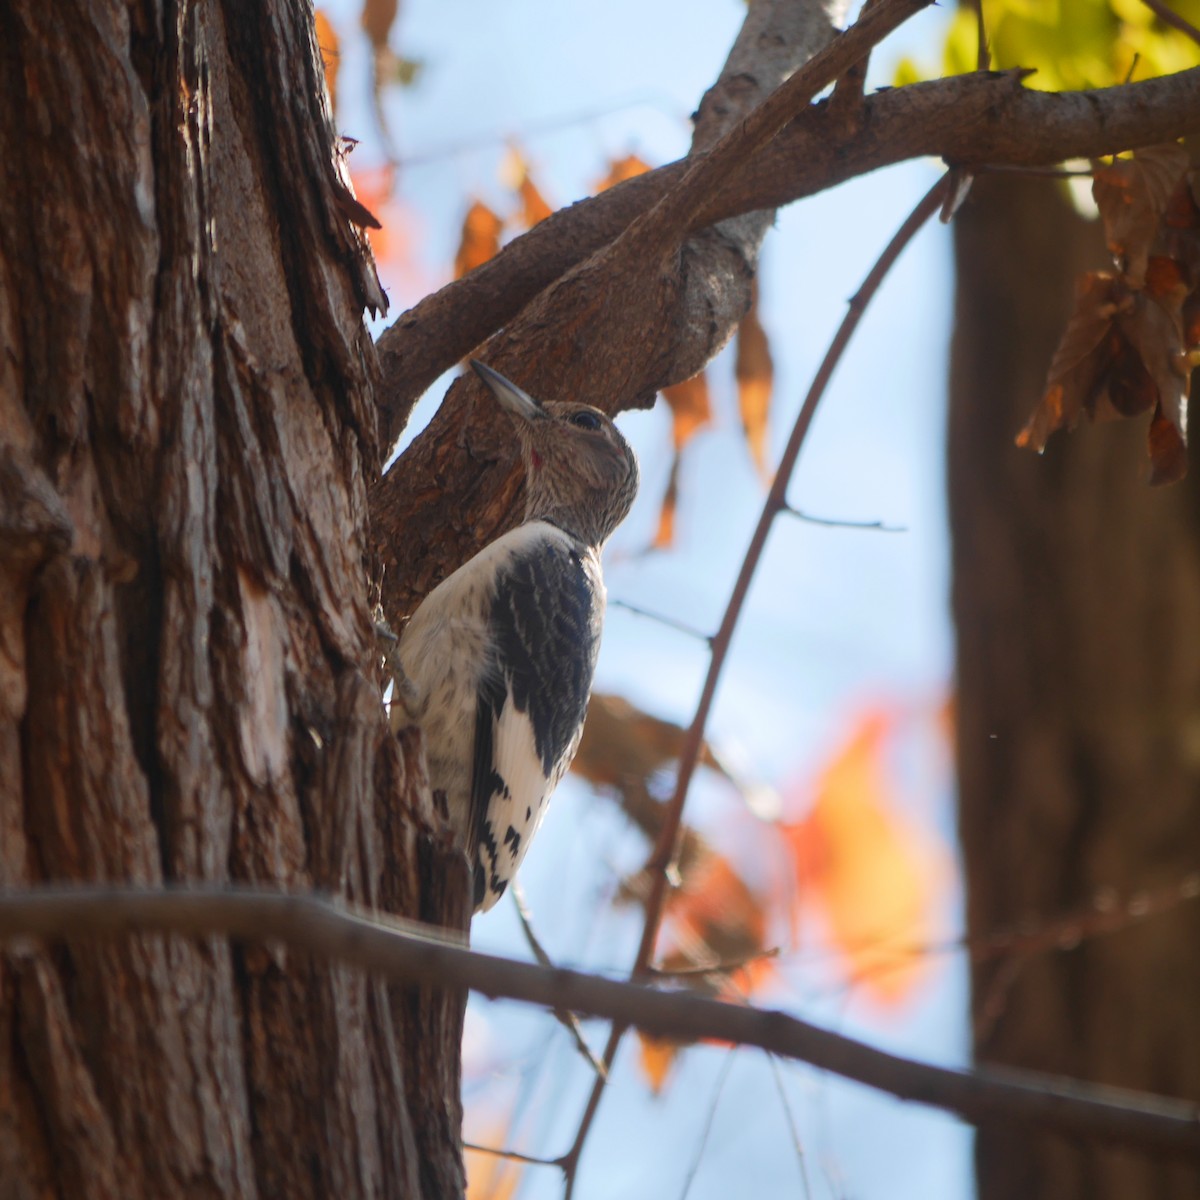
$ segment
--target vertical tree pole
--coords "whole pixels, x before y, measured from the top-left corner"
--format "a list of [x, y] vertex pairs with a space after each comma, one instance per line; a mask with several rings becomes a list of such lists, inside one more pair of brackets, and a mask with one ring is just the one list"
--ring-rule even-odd
[[[1106, 265], [1100, 229], [1076, 217], [1052, 181], [984, 177], [955, 221], [957, 292], [951, 374], [949, 486], [958, 646], [959, 776], [969, 935], [973, 940], [1087, 911], [1096, 904], [1137, 908], [1138, 896], [1180, 885], [1200, 863], [1200, 779], [1196, 746], [1196, 704], [1200, 689], [1200, 543], [1198, 472], [1169, 489], [1147, 488], [1144, 422], [1122, 422], [1055, 436], [1041, 459], [1014, 447], [1012, 440], [1040, 392], [1081, 271]], [[1161, 916], [1054, 952], [980, 960], [972, 970], [976, 1059], [1195, 1099], [1200, 1095], [1200, 907], [1183, 902]], [[982, 1200], [1196, 1196], [1200, 1183], [1196, 1169], [1138, 1154], [991, 1127], [977, 1135], [978, 1182]]]

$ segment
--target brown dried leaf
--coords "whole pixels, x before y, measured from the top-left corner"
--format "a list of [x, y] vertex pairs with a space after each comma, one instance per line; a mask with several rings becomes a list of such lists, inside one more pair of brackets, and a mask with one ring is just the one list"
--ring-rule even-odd
[[340, 57], [340, 45], [336, 31], [323, 9], [317, 8], [314, 15], [316, 36], [323, 66], [330, 98], [336, 109], [337, 91], [337, 79]]
[[[616, 694], [594, 693], [590, 700], [582, 739], [571, 769], [597, 786], [622, 787], [631, 780], [646, 785], [651, 776], [665, 766], [677, 760], [682, 752], [686, 731], [677, 724], [651, 715]], [[700, 762], [730, 780], [729, 773], [705, 742], [701, 749]]]
[[1155, 485], [1179, 481], [1187, 472], [1186, 435], [1187, 405], [1193, 359], [1185, 342], [1183, 306], [1187, 293], [1187, 284], [1177, 263], [1169, 258], [1151, 257], [1148, 262], [1146, 291], [1143, 302], [1121, 320], [1122, 329], [1137, 353], [1154, 386], [1156, 406], [1148, 437], [1151, 466], [1150, 482]]
[[1105, 225], [1107, 243], [1125, 280], [1135, 289], [1143, 285], [1148, 257], [1159, 231], [1160, 219], [1188, 167], [1188, 153], [1179, 143], [1168, 143], [1136, 150], [1131, 158], [1115, 159], [1111, 164], [1097, 168], [1094, 173], [1093, 194]]
[[1185, 437], [1175, 424], [1161, 413], [1156, 411], [1148, 431], [1148, 448], [1151, 465], [1149, 479], [1150, 485], [1159, 486], [1181, 481], [1186, 475], [1188, 466]]
[[1105, 272], [1088, 272], [1077, 284], [1076, 306], [1057, 348], [1048, 373], [1045, 393], [1025, 426], [1017, 436], [1017, 445], [1042, 452], [1050, 435], [1060, 428], [1073, 428], [1082, 412], [1091, 407], [1113, 356], [1111, 338], [1116, 314], [1128, 298], [1117, 279]]
[[[737, 967], [726, 976], [718, 974], [684, 974], [678, 978], [708, 994], [739, 996], [762, 979], [762, 971], [773, 971], [773, 963], [766, 956], [767, 917], [764, 900], [753, 891], [726, 857], [706, 847], [690, 864], [682, 864], [681, 886], [670, 893], [665, 912], [665, 940], [668, 947], [662, 959], [662, 969], [678, 971], [724, 964]], [[728, 980], [736, 976], [739, 985], [731, 992]]]
[[739, 325], [737, 336], [735, 368], [741, 416], [749, 447], [756, 466], [762, 476], [768, 476], [767, 449], [768, 416], [773, 384], [773, 362], [767, 337], [758, 317], [758, 290], [754, 285], [751, 306]]
[[398, 12], [398, 0], [365, 0], [361, 17], [361, 26], [368, 36], [374, 48], [378, 50], [387, 46], [390, 31]]
[[1178, 424], [1183, 424], [1179, 415], [1187, 407], [1188, 371], [1183, 315], [1183, 307], [1189, 288], [1178, 263], [1166, 257], [1150, 257], [1147, 270], [1146, 301], [1121, 319], [1122, 326], [1133, 345], [1139, 350], [1142, 360], [1157, 386], [1158, 398], [1168, 417]]
[[461, 278], [472, 270], [493, 258], [498, 253], [500, 235], [503, 229], [503, 220], [482, 201], [476, 200], [469, 208], [464, 219], [459, 247], [455, 259], [455, 278]]
[[649, 165], [637, 156], [631, 154], [619, 159], [611, 160], [608, 174], [597, 184], [595, 190], [597, 194], [631, 178], [647, 172], [651, 169]]

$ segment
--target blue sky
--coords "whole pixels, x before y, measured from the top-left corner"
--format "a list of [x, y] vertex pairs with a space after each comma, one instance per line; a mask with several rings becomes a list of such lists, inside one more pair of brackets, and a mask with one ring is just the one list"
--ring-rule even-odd
[[[732, 648], [711, 720], [710, 737], [757, 781], [779, 787], [820, 767], [857, 709], [875, 700], [927, 707], [946, 695], [952, 671], [943, 477], [945, 374], [951, 295], [949, 235], [936, 224], [920, 233], [869, 310], [826, 396], [790, 487], [791, 504], [814, 515], [889, 523], [901, 534], [827, 529], [782, 516], [777, 522]], [[449, 275], [465, 205], [476, 196], [501, 209], [512, 204], [500, 177], [506, 137], [518, 139], [548, 199], [562, 205], [589, 193], [611, 158], [632, 151], [656, 165], [686, 151], [689, 114], [718, 71], [746, 9], [739, 0], [540, 4], [529, 0], [408, 0], [392, 34], [397, 51], [427, 63], [417, 86], [389, 97], [389, 122], [403, 162], [398, 182], [421, 268], [408, 279], [385, 279], [398, 310]], [[747, 1052], [729, 1069], [689, 1197], [805, 1195], [786, 1111], [799, 1127], [810, 1195], [897, 1199], [970, 1196], [970, 1137], [956, 1121]], [[710, 631], [716, 627], [762, 503], [764, 491], [743, 445], [729, 354], [709, 368], [716, 421], [689, 446], [682, 475], [676, 548], [645, 556], [670, 462], [670, 422], [663, 406], [619, 420], [643, 462], [643, 494], [605, 558], [610, 599], [624, 600]], [[936, 163], [913, 163], [848, 184], [783, 211], [763, 250], [760, 312], [777, 366], [770, 446], [776, 459], [808, 385], [850, 297], [899, 223], [937, 176]], [[521, 876], [544, 943], [562, 961], [615, 972], [628, 968], [639, 932], [636, 914], [609, 908], [615, 873], [635, 867], [646, 850], [609, 805], [571, 778], [561, 788]], [[466, 1052], [471, 1137], [508, 1121], [508, 1144], [551, 1157], [568, 1146], [590, 1081], [562, 1032], [543, 1014], [485, 1002], [472, 1005]], [[580, 1198], [681, 1194], [728, 1052], [703, 1046], [684, 1054], [664, 1095], [652, 1097], [634, 1062], [629, 1038], [591, 1138], [575, 1194]], [[964, 966], [952, 960], [936, 965], [933, 985], [902, 1013], [879, 1014], [825, 972], [797, 978], [797, 992], [770, 1002], [914, 1057], [956, 1064], [966, 1055]], [[615, 607], [609, 613], [597, 685], [686, 725], [708, 664], [703, 644]], [[339, 128], [362, 140], [353, 165], [368, 164], [375, 150], [357, 2], [325, 5], [342, 37]], [[932, 11], [916, 19], [876, 55], [875, 82], [883, 83], [900, 53], [934, 59], [945, 18]], [[481, 949], [528, 956], [511, 908], [503, 903], [474, 925], [473, 940]], [[738, 799], [727, 786], [701, 775], [688, 806], [694, 820], [715, 830]], [[945, 779], [934, 793], [915, 797], [913, 819], [930, 824], [953, 850], [952, 797]], [[562, 1193], [556, 1171], [530, 1169], [518, 1195], [533, 1199]], [[425, 422], [446, 389], [443, 379], [422, 402], [408, 436]], [[960, 929], [956, 894], [938, 920], [948, 939]]]

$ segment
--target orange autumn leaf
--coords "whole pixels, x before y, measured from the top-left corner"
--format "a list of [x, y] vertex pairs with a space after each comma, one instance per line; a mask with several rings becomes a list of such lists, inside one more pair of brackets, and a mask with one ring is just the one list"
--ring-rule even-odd
[[659, 968], [677, 974], [677, 981], [701, 993], [740, 1002], [775, 974], [773, 948], [768, 945], [768, 916], [765, 899], [752, 889], [728, 858], [719, 854], [698, 836], [692, 839], [690, 856], [680, 860], [681, 885], [670, 894], [666, 903]]
[[658, 550], [669, 549], [675, 542], [675, 521], [678, 499], [678, 479], [680, 460], [678, 453], [674, 456], [667, 486], [660, 508], [658, 523], [654, 537], [649, 546], [649, 550]]
[[337, 78], [340, 55], [340, 46], [337, 34], [327, 15], [322, 9], [317, 8], [314, 15], [316, 36], [326, 79], [327, 87], [332, 104], [336, 106], [337, 92]]
[[680, 1049], [680, 1045], [676, 1042], [653, 1037], [640, 1031], [637, 1033], [639, 1045], [639, 1065], [654, 1095], [660, 1095]]
[[925, 965], [918, 948], [930, 941], [934, 906], [942, 876], [940, 855], [928, 836], [911, 826], [898, 812], [885, 753], [895, 720], [888, 713], [868, 712], [845, 743], [818, 777], [816, 801], [805, 820], [783, 828], [800, 884], [799, 903], [818, 903], [825, 916], [833, 943], [849, 963], [851, 974], [879, 1004], [894, 1005], [906, 1000], [920, 980]]
[[[740, 1004], [775, 974], [774, 952], [766, 943], [768, 919], [764, 900], [750, 888], [730, 861], [694, 834], [685, 841], [685, 852], [679, 857], [680, 886], [669, 894], [665, 908], [658, 970], [672, 977], [675, 984], [705, 996]], [[639, 1064], [654, 1093], [659, 1094], [677, 1057], [688, 1043], [640, 1035]]]
[[554, 210], [545, 199], [530, 175], [526, 173], [521, 182], [518, 190], [521, 201], [521, 221], [526, 228], [530, 228], [551, 215]]
[[769, 474], [767, 462], [767, 440], [768, 416], [773, 384], [773, 362], [766, 333], [758, 319], [758, 292], [756, 283], [753, 289], [751, 306], [739, 324], [736, 346], [735, 371], [741, 416], [749, 448], [758, 471], [765, 477]]
[[629, 179], [648, 172], [651, 168], [646, 162], [635, 155], [631, 154], [622, 158], [611, 160], [608, 173], [596, 186], [595, 190], [597, 194]]
[[455, 278], [461, 278], [472, 270], [493, 258], [499, 252], [499, 241], [503, 226], [503, 220], [482, 201], [476, 200], [469, 208], [464, 219], [460, 241], [455, 260]]
[[676, 450], [682, 450], [695, 434], [711, 422], [711, 406], [707, 378], [703, 371], [686, 380], [663, 388], [662, 394], [671, 410], [673, 419], [673, 439]]
[[501, 165], [500, 176], [504, 184], [516, 192], [521, 203], [520, 222], [526, 228], [531, 228], [552, 214], [554, 210], [534, 181], [528, 161], [517, 145], [510, 144]]

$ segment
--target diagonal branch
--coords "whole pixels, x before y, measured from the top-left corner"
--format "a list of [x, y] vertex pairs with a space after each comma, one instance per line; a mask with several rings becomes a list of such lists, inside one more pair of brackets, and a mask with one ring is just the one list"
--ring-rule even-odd
[[[866, 99], [853, 124], [839, 119], [826, 103], [807, 109], [708, 200], [695, 219], [697, 228], [740, 214], [777, 207], [886, 166], [917, 157], [934, 156], [959, 165], [1047, 166], [1074, 157], [1095, 157], [1200, 131], [1200, 67], [1158, 79], [1092, 91], [1058, 94], [1024, 89], [1016, 73], [979, 73], [883, 91]], [[378, 340], [384, 376], [377, 394], [390, 441], [402, 427], [413, 404], [435, 379], [508, 321], [554, 280], [616, 237], [681, 179], [689, 165], [682, 159], [556, 213], [513, 242], [487, 264], [429, 296], [400, 317]]]
[[1115, 1140], [1127, 1145], [1200, 1160], [1200, 1106], [1184, 1101], [1023, 1071], [988, 1068], [966, 1071], [924, 1064], [887, 1053], [776, 1011], [763, 1011], [701, 997], [478, 953], [429, 927], [384, 918], [322, 898], [255, 888], [215, 887], [148, 889], [120, 887], [50, 888], [0, 894], [0, 943], [12, 944], [32, 938], [66, 940], [154, 933], [187, 936], [223, 935], [250, 942], [270, 941], [399, 981], [459, 988], [606, 1019], [659, 1036], [689, 1040], [712, 1039], [755, 1047], [817, 1067], [899, 1097], [949, 1111], [973, 1123], [1001, 1120], [1064, 1133]]
[[[684, 177], [607, 246], [554, 280], [486, 345], [487, 361], [535, 395], [572, 397], [608, 411], [651, 404], [658, 388], [694, 374], [727, 340], [747, 306], [761, 230], [691, 234], [697, 215], [724, 180], [730, 180], [788, 121], [892, 29], [932, 0], [883, 0], [856, 24], [829, 43], [724, 134], [709, 153], [687, 160]], [[510, 445], [475, 379], [458, 379], [433, 421], [371, 495], [373, 548], [383, 567], [382, 602], [387, 617], [395, 624], [447, 573], [512, 524], [519, 490]]]

